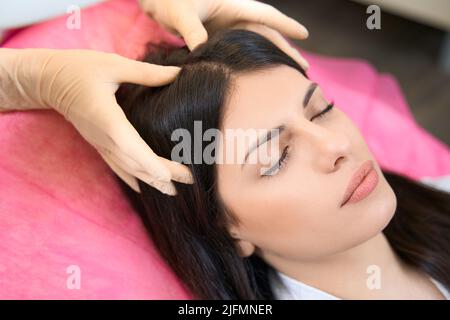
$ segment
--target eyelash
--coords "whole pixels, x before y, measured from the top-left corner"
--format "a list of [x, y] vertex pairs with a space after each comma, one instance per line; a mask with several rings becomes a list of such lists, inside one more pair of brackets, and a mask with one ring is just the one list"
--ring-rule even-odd
[[[266, 178], [270, 178], [279, 173], [285, 165], [289, 156], [289, 146], [286, 146], [283, 150], [283, 152], [280, 158], [275, 165], [266, 171], [261, 177]], [[325, 117], [328, 112], [332, 110], [334, 106], [334, 102], [329, 103], [327, 107], [318, 114], [311, 118], [310, 122], [311, 121], [316, 118], [321, 118]], [[269, 173], [273, 171], [276, 171], [273, 173]]]
[[325, 117], [325, 114], [332, 110], [332, 109], [334, 106], [334, 102], [330, 102], [332, 103], [328, 104], [326, 108], [318, 114], [315, 116], [311, 118], [311, 121], [316, 118], [318, 117], [321, 118]]
[[260, 176], [267, 178], [273, 177], [275, 175], [283, 168], [289, 156], [289, 146], [286, 146], [283, 150], [281, 157], [279, 159], [275, 165], [269, 169], [262, 175]]

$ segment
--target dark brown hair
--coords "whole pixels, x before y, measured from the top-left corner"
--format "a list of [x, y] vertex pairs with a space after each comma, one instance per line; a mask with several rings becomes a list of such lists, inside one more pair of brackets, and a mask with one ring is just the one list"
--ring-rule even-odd
[[[168, 264], [195, 297], [202, 299], [274, 299], [269, 280], [269, 274], [275, 270], [256, 255], [246, 258], [240, 257], [236, 246], [227, 229], [227, 225], [235, 221], [225, 210], [218, 197], [216, 187], [216, 172], [214, 164], [189, 164], [195, 183], [191, 185], [176, 183], [177, 195], [173, 197], [165, 195], [139, 180], [141, 195], [122, 184], [149, 232], [151, 238]], [[186, 128], [193, 136], [195, 120], [202, 121], [202, 132], [212, 128], [220, 128], [222, 111], [233, 76], [238, 73], [270, 68], [279, 65], [287, 65], [306, 75], [296, 62], [265, 38], [253, 32], [242, 30], [234, 30], [218, 34], [192, 52], [184, 48], [173, 48], [163, 45], [151, 49], [144, 60], [154, 64], [182, 66], [182, 70], [174, 82], [163, 87], [153, 88], [128, 84], [121, 86], [117, 94], [117, 98], [127, 117], [153, 151], [162, 157], [171, 158], [172, 148], [178, 143], [171, 140], [171, 133], [178, 128]], [[450, 197], [448, 193], [444, 193], [395, 174], [385, 172], [386, 177], [396, 193], [398, 205], [396, 214], [384, 232], [396, 252], [404, 261], [426, 273], [450, 289]], [[210, 143], [205, 141], [202, 150]], [[193, 149], [190, 158], [195, 159]]]

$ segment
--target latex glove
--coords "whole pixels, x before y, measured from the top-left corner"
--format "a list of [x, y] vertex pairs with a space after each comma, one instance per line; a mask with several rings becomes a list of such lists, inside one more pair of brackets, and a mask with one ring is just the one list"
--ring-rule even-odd
[[187, 45], [191, 50], [208, 39], [208, 32], [213, 33], [221, 29], [238, 27], [249, 29], [266, 37], [286, 53], [296, 60], [306, 71], [309, 67], [307, 61], [288, 42], [281, 34], [296, 39], [304, 39], [308, 37], [308, 32], [305, 27], [293, 19], [285, 15], [270, 5], [251, 0], [139, 0], [142, 9], [169, 30], [178, 32], [184, 39]]
[[0, 49], [0, 106], [3, 110], [27, 110], [33, 108], [53, 108], [67, 119], [91, 145], [93, 145], [115, 173], [131, 187], [139, 193], [137, 178], [167, 194], [176, 194], [175, 188], [171, 180], [192, 184], [192, 177], [188, 168], [182, 164], [165, 159], [155, 154], [128, 121], [122, 109], [117, 103], [114, 95], [120, 83], [124, 82], [140, 84], [148, 86], [157, 86], [167, 84], [175, 78], [180, 69], [176, 67], [165, 67], [128, 59], [115, 54], [84, 50], [16, 49]]

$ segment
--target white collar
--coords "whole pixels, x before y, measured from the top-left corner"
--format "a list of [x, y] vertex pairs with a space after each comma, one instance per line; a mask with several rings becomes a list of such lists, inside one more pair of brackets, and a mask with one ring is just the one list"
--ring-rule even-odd
[[290, 277], [278, 271], [274, 272], [276, 273], [271, 273], [270, 276], [271, 287], [274, 293], [275, 298], [279, 300], [340, 300], [340, 298], [334, 296]]
[[[274, 293], [275, 299], [282, 300], [340, 300], [342, 299], [323, 291], [292, 278], [278, 271], [270, 274], [270, 284]], [[432, 278], [430, 279], [436, 286], [448, 301], [450, 299], [450, 292], [440, 283]]]

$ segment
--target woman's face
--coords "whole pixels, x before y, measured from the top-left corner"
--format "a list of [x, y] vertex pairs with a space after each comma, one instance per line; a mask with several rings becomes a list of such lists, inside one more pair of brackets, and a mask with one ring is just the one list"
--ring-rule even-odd
[[[230, 227], [231, 235], [238, 240], [243, 255], [249, 255], [255, 252], [273, 265], [284, 259], [304, 261], [316, 259], [344, 251], [364, 242], [379, 233], [388, 223], [395, 212], [396, 198], [358, 129], [344, 113], [335, 107], [321, 117], [315, 117], [330, 104], [325, 99], [321, 90], [296, 70], [287, 66], [280, 66], [237, 76], [225, 107], [221, 130], [272, 129], [284, 124], [284, 130], [280, 131], [277, 145], [274, 138], [266, 143], [276, 147], [276, 152], [270, 152], [271, 161], [277, 163], [282, 156], [280, 168], [254, 161], [244, 164], [242, 158], [232, 163], [217, 164], [218, 184], [219, 195], [227, 210], [241, 222]], [[341, 206], [349, 181], [355, 172], [365, 161], [372, 159], [379, 180], [372, 192], [362, 200]], [[233, 150], [238, 145], [225, 137], [218, 151], [225, 153], [232, 151], [245, 157], [249, 147], [245, 146], [245, 152]], [[253, 146], [255, 140], [248, 143]]]

